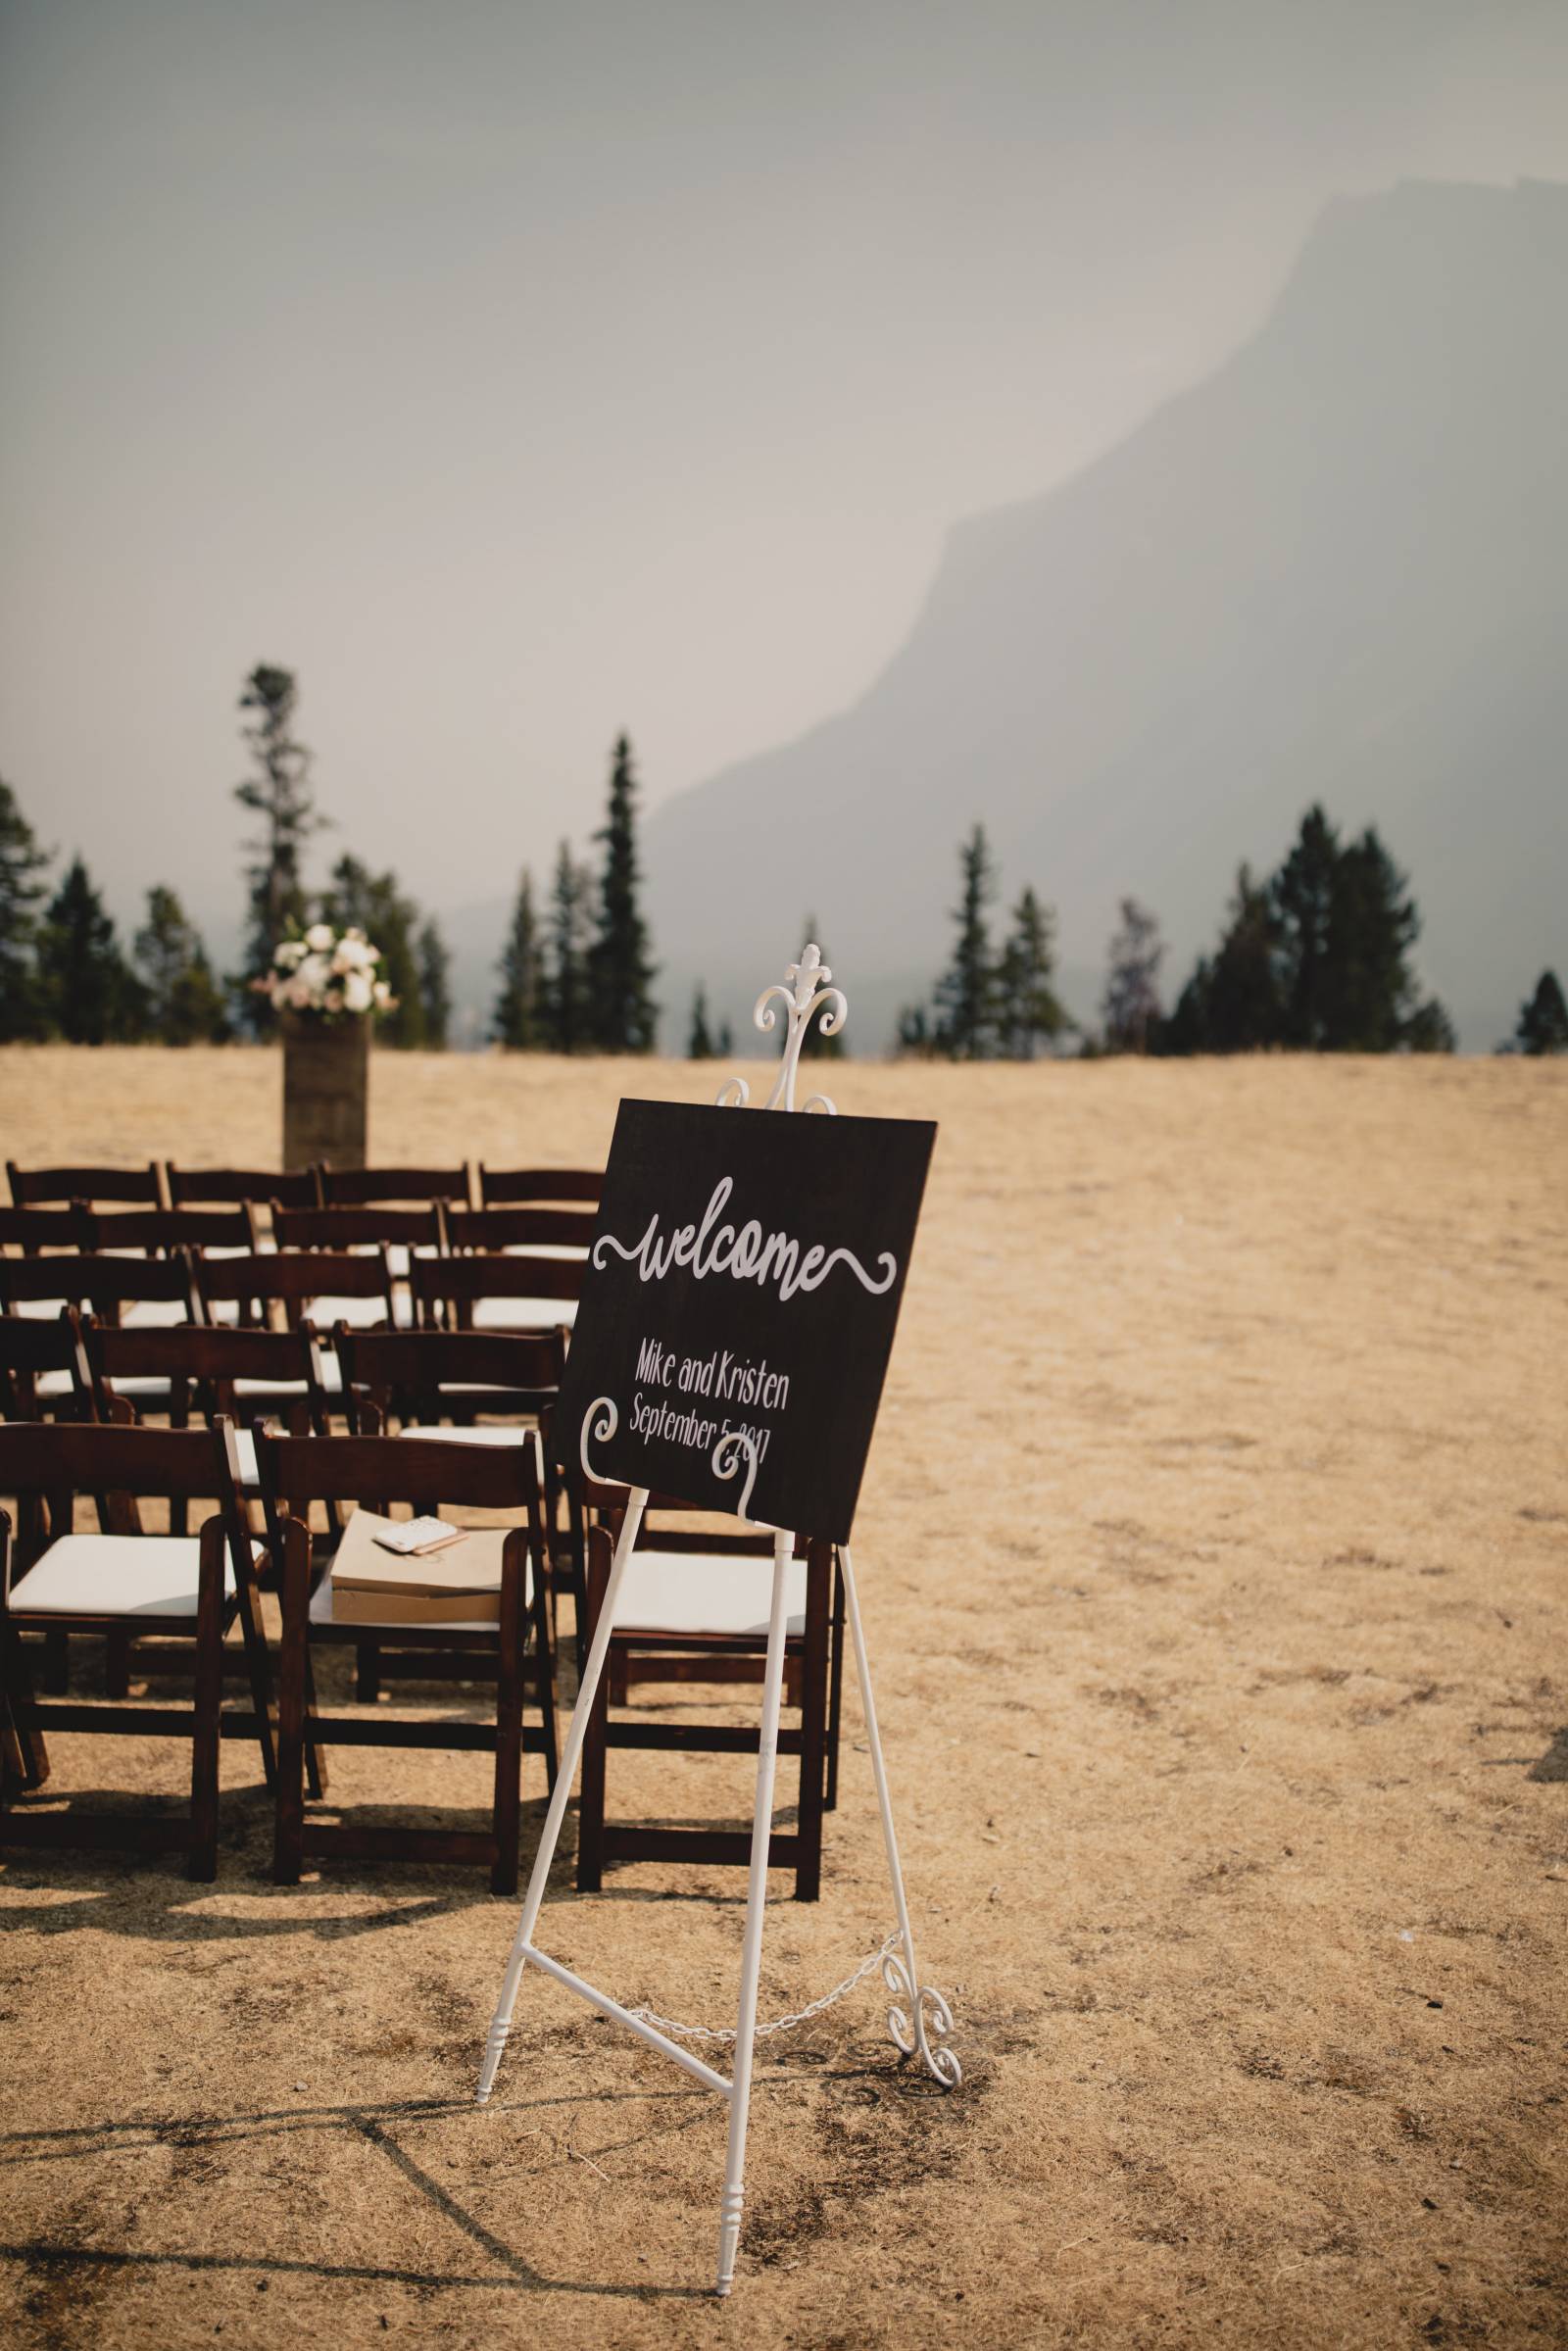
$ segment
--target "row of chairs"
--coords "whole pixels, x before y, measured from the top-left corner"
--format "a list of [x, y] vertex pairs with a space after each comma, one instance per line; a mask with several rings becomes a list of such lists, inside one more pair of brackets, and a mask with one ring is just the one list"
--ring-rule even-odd
[[[367, 1646], [367, 1627], [333, 1624], [326, 1567], [339, 1526], [287, 1538], [274, 1508], [254, 1576], [280, 1583], [284, 1620], [274, 1868], [287, 1878], [305, 1851], [489, 1860], [498, 1890], [515, 1883], [515, 1774], [507, 1758], [548, 1739], [547, 1762], [554, 1758], [550, 1602], [569, 1591], [580, 1642], [596, 1623], [623, 1493], [555, 1471], [547, 1444], [534, 1483], [543, 1504], [519, 1614], [468, 1641], [426, 1628], [376, 1627], [373, 1652], [402, 1678], [484, 1677], [497, 1685], [494, 1725], [393, 1725], [357, 1715], [322, 1726], [312, 1713], [311, 1643]], [[561, 1365], [560, 1342], [427, 1332], [337, 1333], [345, 1386], [334, 1399], [320, 1375], [314, 1330], [292, 1334], [191, 1329], [134, 1333], [64, 1316], [59, 1327], [73, 1350], [77, 1409], [105, 1417], [125, 1406], [127, 1387], [153, 1370], [168, 1378], [171, 1418], [202, 1410], [224, 1435], [231, 1484], [242, 1511], [247, 1488], [267, 1498], [267, 1459], [281, 1438], [246, 1440], [225, 1409], [255, 1411], [263, 1399], [290, 1408], [289, 1478], [274, 1483], [292, 1501], [330, 1498], [310, 1480], [329, 1472], [323, 1446], [368, 1442], [395, 1423], [422, 1456], [445, 1449], [463, 1473], [439, 1489], [457, 1503], [484, 1502], [467, 1471], [480, 1450], [512, 1457], [535, 1444], [525, 1430], [471, 1425], [476, 1410], [532, 1414], [546, 1431]], [[635, 1746], [756, 1752], [752, 1727], [610, 1719], [633, 1680], [711, 1678], [754, 1667], [765, 1640], [767, 1544], [740, 1539], [727, 1521], [695, 1536], [668, 1496], [651, 1505], [584, 1756], [578, 1882], [595, 1887], [607, 1860], [746, 1861], [744, 1833], [606, 1821], [606, 1762], [610, 1748]], [[311, 1793], [324, 1789], [324, 1747], [340, 1739], [378, 1743], [499, 1743], [492, 1829], [480, 1843], [456, 1832], [349, 1829], [347, 1845], [305, 1811], [296, 1763], [303, 1757]], [[843, 1636], [842, 1596], [829, 1550], [808, 1545], [796, 1563], [789, 1654], [791, 1701], [802, 1713], [780, 1745], [802, 1759], [797, 1828], [774, 1835], [772, 1863], [795, 1870], [797, 1895], [813, 1899], [819, 1886], [822, 1814], [835, 1803]], [[14, 1690], [22, 1631], [59, 1635], [66, 1621], [126, 1641], [126, 1615], [95, 1621], [44, 1608], [41, 1622], [14, 1615], [0, 1631], [8, 1645], [7, 1690]], [[240, 1735], [263, 1720], [239, 1554], [233, 1551], [224, 1606], [239, 1613], [253, 1698], [249, 1716], [227, 1718], [221, 1736]], [[540, 1725], [524, 1739], [512, 1698], [526, 1680], [539, 1697]], [[382, 1469], [379, 1481], [331, 1497], [335, 1502], [408, 1491]], [[137, 1603], [126, 1612], [145, 1659], [147, 1634], [169, 1633]], [[171, 1531], [183, 1535], [187, 1495], [167, 1489]], [[331, 1403], [346, 1406], [351, 1438], [324, 1436]], [[10, 1324], [13, 1345], [40, 1343], [49, 1326]], [[54, 1728], [103, 1728], [104, 1708], [90, 1708]], [[205, 1733], [193, 1751], [193, 1768], [217, 1768]], [[18, 1526], [36, 1545], [38, 1525], [24, 1512]], [[25, 1711], [24, 1727], [41, 1735], [50, 1723]], [[12, 1390], [7, 1412], [28, 1409], [26, 1396]], [[192, 1565], [189, 1609], [198, 1611], [199, 1580]], [[359, 1475], [340, 1458], [332, 1476]], [[191, 1866], [207, 1868], [204, 1842]]]
[[602, 1178], [599, 1170], [552, 1168], [490, 1169], [481, 1161], [475, 1172], [466, 1161], [448, 1168], [394, 1167], [338, 1169], [325, 1162], [293, 1172], [232, 1168], [191, 1169], [153, 1159], [143, 1167], [82, 1166], [25, 1170], [7, 1160], [11, 1203], [18, 1207], [68, 1203], [134, 1203], [153, 1208], [277, 1202], [294, 1209], [398, 1202], [436, 1202], [466, 1206], [597, 1202]]
[[424, 1205], [381, 1204], [294, 1208], [272, 1200], [265, 1221], [258, 1202], [244, 1202], [231, 1207], [162, 1206], [105, 1211], [80, 1200], [60, 1206], [0, 1206], [0, 1247], [28, 1256], [56, 1253], [166, 1254], [179, 1247], [233, 1252], [265, 1248], [333, 1249], [384, 1246], [395, 1250], [445, 1254], [528, 1248], [585, 1248], [593, 1236], [595, 1218], [592, 1210], [560, 1206], [515, 1205], [473, 1208], [434, 1201]]

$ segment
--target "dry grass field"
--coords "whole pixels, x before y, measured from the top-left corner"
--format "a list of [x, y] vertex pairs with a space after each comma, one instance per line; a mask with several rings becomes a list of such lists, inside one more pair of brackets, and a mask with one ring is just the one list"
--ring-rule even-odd
[[[219, 1883], [81, 1856], [1, 1866], [0, 2339], [19, 2346], [355, 2345], [1372, 2345], [1568, 2342], [1568, 2078], [1563, 1984], [1568, 1831], [1568, 1066], [1485, 1060], [961, 1068], [843, 1064], [840, 1107], [941, 1121], [932, 1184], [858, 1528], [858, 1557], [925, 1972], [953, 1994], [965, 2086], [945, 2098], [895, 2061], [871, 1985], [760, 2059], [741, 2272], [730, 2303], [708, 2300], [724, 2135], [718, 2103], [549, 1984], [528, 1977], [495, 2102], [476, 2114], [470, 2090], [514, 1919], [474, 1872], [338, 1868], [274, 1890], [260, 1771], [229, 1746]], [[195, 1163], [276, 1155], [279, 1066], [268, 1053], [40, 1051], [0, 1054], [0, 1141], [22, 1162], [174, 1153]], [[383, 1055], [373, 1070], [376, 1153], [577, 1161], [602, 1153], [621, 1091], [701, 1100], [700, 1068]], [[741, 1875], [627, 1868], [588, 1899], [571, 1890], [569, 1835], [544, 1944], [628, 2000], [721, 2024], [737, 1970]], [[796, 2007], [848, 1971], [889, 1917], [868, 1770], [853, 1704], [842, 1805], [829, 1822], [821, 1904], [770, 1904], [762, 2012]], [[748, 1762], [612, 1757], [612, 1799], [651, 1816], [746, 1815]], [[334, 1768], [344, 1805], [481, 1804], [484, 1760], [344, 1752]], [[55, 1788], [90, 1792], [116, 1769], [177, 1791], [178, 1749], [61, 1739]]]

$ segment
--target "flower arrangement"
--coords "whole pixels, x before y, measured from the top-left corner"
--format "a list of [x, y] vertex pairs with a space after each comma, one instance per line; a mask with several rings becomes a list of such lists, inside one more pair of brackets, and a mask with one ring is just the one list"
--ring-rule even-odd
[[382, 954], [358, 927], [339, 928], [322, 920], [302, 931], [296, 929], [275, 948], [270, 970], [251, 984], [276, 1008], [331, 1019], [391, 1010], [396, 1003], [385, 978]]

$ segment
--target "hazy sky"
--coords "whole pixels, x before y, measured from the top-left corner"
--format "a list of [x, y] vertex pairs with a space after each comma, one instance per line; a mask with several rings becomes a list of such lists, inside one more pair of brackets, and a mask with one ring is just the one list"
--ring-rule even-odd
[[507, 0], [0, 0], [0, 768], [51, 844], [82, 848], [122, 916], [152, 881], [172, 881], [206, 919], [239, 911], [236, 693], [259, 658], [297, 668], [320, 795], [349, 845], [446, 908], [492, 896], [596, 820], [612, 733], [632, 730], [650, 803], [815, 721], [858, 693], [908, 629], [953, 520], [1047, 487], [1225, 354], [1258, 319], [1324, 199], [1407, 176], [1568, 176], [1568, 4], [1555, 0], [1087, 0], [1087, 5], [794, 0], [532, 5]]

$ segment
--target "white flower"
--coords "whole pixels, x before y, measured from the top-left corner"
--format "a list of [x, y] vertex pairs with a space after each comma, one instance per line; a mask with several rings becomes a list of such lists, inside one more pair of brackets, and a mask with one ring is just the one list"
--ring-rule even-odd
[[373, 1001], [377, 1008], [385, 1009], [392, 1002], [390, 986], [383, 980], [374, 982], [373, 991]]
[[370, 968], [376, 959], [376, 953], [361, 935], [350, 933], [339, 943], [333, 958], [333, 969], [342, 972], [354, 972]]
[[324, 955], [314, 953], [307, 955], [298, 966], [295, 976], [296, 986], [305, 988], [310, 1001], [319, 1002], [324, 992], [329, 976], [329, 965]]
[[297, 978], [285, 985], [281, 993], [281, 1001], [290, 1008], [303, 1011], [313, 1008], [313, 994], [308, 984]]
[[304, 956], [307, 951], [304, 941], [296, 939], [283, 941], [274, 952], [273, 963], [284, 971], [291, 970]]
[[332, 926], [324, 922], [318, 922], [310, 927], [305, 934], [304, 946], [315, 954], [326, 954], [334, 947], [336, 935]]
[[343, 984], [342, 1001], [347, 1010], [352, 1013], [364, 1013], [369, 1011], [372, 1001], [372, 985], [367, 973], [359, 969], [348, 973]]

